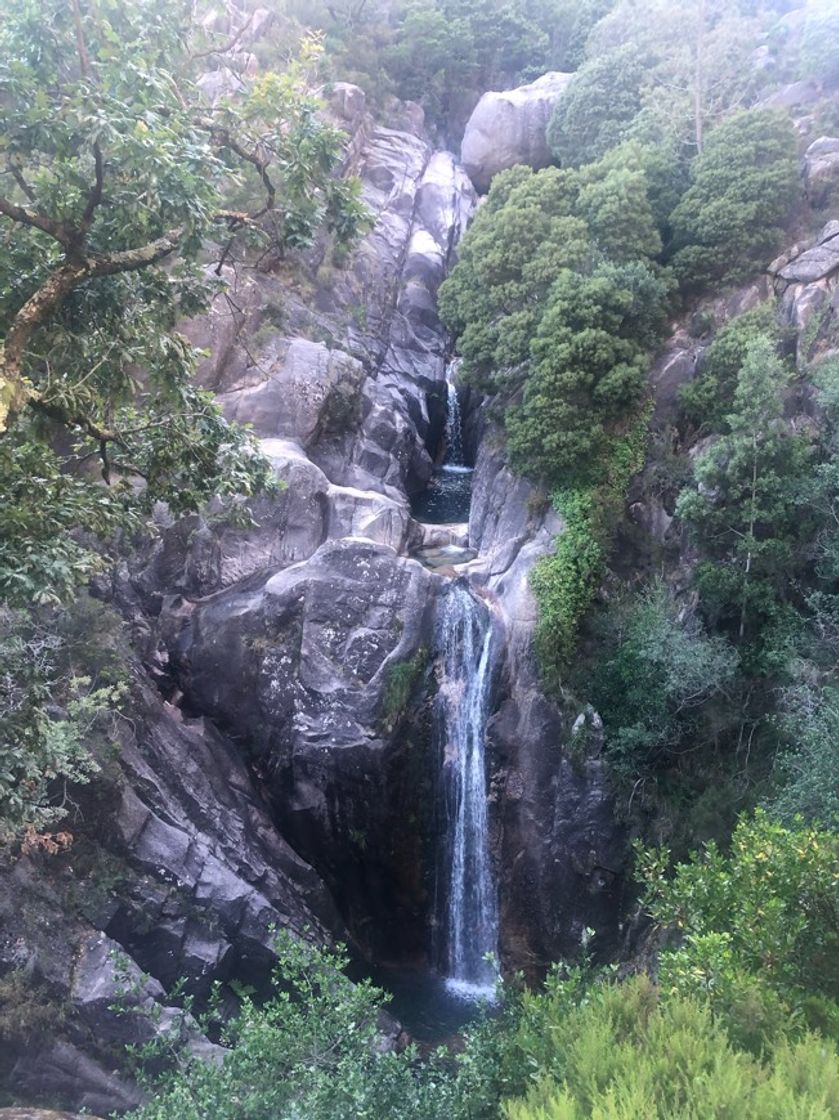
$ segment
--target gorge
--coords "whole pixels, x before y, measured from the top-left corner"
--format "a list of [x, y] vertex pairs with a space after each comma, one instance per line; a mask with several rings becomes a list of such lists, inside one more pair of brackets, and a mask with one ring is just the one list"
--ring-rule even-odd
[[[52, 4], [53, 54], [39, 50], [26, 0], [10, 0], [15, 14], [0, 31], [0, 103], [10, 107], [0, 218], [10, 252], [0, 272], [0, 1112], [5, 1104], [155, 1120], [347, 1120], [404, 1115], [405, 1120], [588, 1120], [607, 1098], [617, 1120], [700, 1115], [705, 1087], [750, 1103], [755, 1120], [786, 1120], [759, 1107], [777, 1056], [829, 1098], [832, 1074], [812, 1075], [835, 1033], [835, 868], [831, 825], [839, 540], [835, 536], [837, 447], [839, 77], [808, 43], [812, 4], [772, 0], [700, 7], [674, 0], [498, 7], [449, 3], [321, 12], [198, 3], [185, 30], [158, 0]], [[644, 1063], [672, 1044], [657, 1070], [708, 1060], [677, 1109]], [[66, 300], [28, 326], [28, 309], [66, 281]], [[606, 1081], [625, 1059], [641, 1073], [625, 1092]], [[72, 145], [49, 131], [79, 117]], [[145, 241], [153, 270], [131, 257]], [[382, 1009], [369, 981], [394, 998]]]

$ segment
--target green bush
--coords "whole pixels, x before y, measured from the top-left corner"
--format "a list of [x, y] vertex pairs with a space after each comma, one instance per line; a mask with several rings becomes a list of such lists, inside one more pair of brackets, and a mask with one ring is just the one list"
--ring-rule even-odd
[[683, 387], [680, 393], [680, 406], [685, 417], [696, 430], [720, 432], [725, 430], [727, 414], [732, 410], [739, 371], [744, 363], [749, 345], [760, 339], [768, 339], [773, 343], [778, 341], [780, 333], [775, 317], [774, 306], [770, 303], [764, 303], [727, 323], [722, 327], [704, 355], [700, 371], [695, 379]]
[[667, 294], [666, 283], [640, 261], [627, 265], [601, 265], [588, 276], [580, 276], [566, 270], [556, 279], [531, 346], [533, 365], [525, 385], [522, 404], [506, 413], [511, 460], [517, 468], [556, 487], [576, 477], [596, 474], [619, 425], [638, 405], [645, 385], [649, 344], [663, 318]]
[[113, 725], [128, 688], [119, 641], [112, 638], [121, 633], [118, 621], [104, 608], [96, 607], [84, 596], [61, 618], [48, 611], [24, 613], [0, 606], [0, 844], [9, 843], [25, 832], [38, 833], [64, 820], [67, 784], [88, 782], [99, 770], [93, 747], [111, 741]]
[[626, 139], [630, 128], [642, 105], [642, 89], [650, 64], [648, 54], [632, 42], [593, 58], [583, 65], [558, 103], [549, 124], [547, 133], [549, 145], [561, 166], [575, 167], [597, 160]]
[[672, 214], [673, 242], [671, 248], [673, 266], [682, 284], [689, 289], [701, 289], [712, 281], [735, 282], [766, 266], [782, 239], [783, 227], [800, 192], [795, 132], [788, 114], [780, 110], [760, 109], [736, 113], [710, 132], [703, 150], [696, 158], [691, 169], [692, 184]]
[[[229, 1049], [222, 1064], [181, 1057], [179, 1066], [152, 1080], [149, 1103], [131, 1115], [135, 1120], [294, 1120], [383, 1120], [388, 1117], [410, 1120], [454, 1120], [458, 1115], [454, 1079], [437, 1056], [420, 1063], [415, 1047], [400, 1052], [383, 1045], [378, 1018], [386, 996], [368, 982], [352, 984], [342, 972], [348, 961], [343, 954], [316, 949], [285, 934], [278, 939], [274, 994], [261, 1006], [243, 992], [238, 1016], [222, 1028], [221, 1041]], [[145, 1065], [166, 1055], [166, 1039], [139, 1054]]]
[[535, 641], [538, 659], [543, 673], [552, 684], [557, 685], [573, 654], [581, 621], [592, 602], [603, 578], [613, 527], [621, 515], [626, 488], [632, 475], [641, 469], [646, 454], [649, 407], [645, 406], [637, 411], [627, 432], [612, 441], [609, 453], [589, 485], [556, 490], [552, 500], [563, 521], [563, 529], [556, 538], [553, 552], [541, 560], [533, 570], [531, 581], [540, 612]]
[[679, 997], [661, 1001], [647, 979], [636, 978], [621, 985], [596, 988], [584, 1004], [562, 1019], [546, 1022], [555, 1056], [549, 1072], [530, 1091], [525, 1100], [510, 1101], [502, 1108], [505, 1120], [731, 1120], [742, 1117], [751, 1120], [835, 1120], [839, 1115], [839, 1058], [834, 1047], [813, 1034], [794, 1042], [781, 1042], [760, 1061], [736, 1048], [721, 1025], [701, 1002]]
[[812, 445], [804, 435], [792, 431], [783, 419], [783, 394], [790, 377], [767, 337], [759, 336], [747, 346], [745, 361], [739, 371], [732, 410], [725, 419], [729, 430], [694, 462], [695, 486], [681, 492], [676, 512], [692, 529], [701, 552], [696, 581], [709, 618], [731, 625], [739, 640], [757, 640], [763, 628], [779, 618], [786, 589], [800, 558], [799, 546], [811, 530], [804, 502], [804, 481], [807, 477]]
[[615, 605], [607, 612], [608, 630], [601, 639], [591, 694], [592, 702], [604, 720], [606, 753], [613, 771], [631, 781], [654, 771], [671, 756], [690, 746], [693, 750], [714, 738], [714, 728], [705, 726], [707, 704], [724, 696], [737, 671], [737, 654], [722, 637], [709, 637], [695, 618], [682, 619], [669, 591], [662, 585], [655, 585], [624, 603]]
[[833, 1028], [839, 1028], [839, 865], [839, 834], [795, 824], [788, 829], [758, 809], [752, 817], [742, 817], [733, 835], [728, 855], [711, 842], [668, 877], [666, 855], [657, 851], [642, 852], [639, 861], [640, 878], [646, 883], [645, 907], [658, 924], [681, 931], [684, 941], [681, 947], [661, 954], [661, 987], [682, 994], [704, 995], [723, 1013], [731, 1013], [746, 986], [770, 992], [801, 1014], [812, 995], [832, 1003]]

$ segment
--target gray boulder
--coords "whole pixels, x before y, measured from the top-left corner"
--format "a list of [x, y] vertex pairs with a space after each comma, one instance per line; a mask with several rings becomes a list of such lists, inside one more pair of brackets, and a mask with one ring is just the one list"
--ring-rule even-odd
[[777, 287], [780, 280], [780, 287], [796, 284], [808, 284], [829, 279], [839, 270], [839, 219], [827, 223], [820, 233], [814, 245], [787, 261], [782, 257], [778, 267], [774, 262], [769, 271], [775, 274]]
[[[424, 951], [429, 889], [422, 870], [428, 857], [433, 763], [419, 703], [408, 726], [402, 708], [410, 694], [421, 694], [432, 640], [436, 592], [443, 580], [382, 544], [351, 538], [325, 544], [308, 560], [254, 584], [231, 588], [196, 606], [175, 650], [189, 702], [235, 732], [248, 745], [270, 790], [279, 826], [296, 849], [324, 875], [358, 944], [385, 960]], [[394, 691], [396, 680], [405, 681], [406, 692]], [[405, 829], [395, 822], [411, 820]]]
[[324, 344], [302, 339], [274, 338], [258, 355], [258, 361], [241, 381], [220, 397], [219, 401], [228, 419], [251, 425], [256, 435], [269, 438], [282, 437], [294, 439], [305, 448], [327, 433], [346, 430], [357, 416], [365, 374], [361, 363], [341, 351], [328, 349]]
[[811, 204], [816, 207], [825, 207], [839, 192], [839, 137], [820, 137], [807, 148], [804, 158], [804, 177], [807, 194]]
[[537, 169], [549, 166], [552, 158], [545, 133], [553, 110], [574, 76], [569, 73], [549, 72], [530, 84], [506, 91], [485, 93], [467, 122], [461, 149], [461, 160], [477, 191], [486, 192], [494, 175], [517, 164], [525, 164]]

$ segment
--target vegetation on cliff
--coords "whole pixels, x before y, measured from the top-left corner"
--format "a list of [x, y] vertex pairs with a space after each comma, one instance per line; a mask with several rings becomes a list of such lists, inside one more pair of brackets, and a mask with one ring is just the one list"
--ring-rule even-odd
[[[839, 1119], [839, 679], [839, 341], [828, 305], [795, 340], [765, 291], [724, 302], [731, 285], [749, 280], [810, 221], [800, 193], [797, 134], [787, 111], [763, 104], [759, 41], [771, 57], [785, 0], [584, 0], [423, 0], [402, 4], [331, 3], [276, 13], [275, 40], [256, 47], [278, 64], [238, 77], [236, 97], [208, 97], [196, 79], [218, 41], [185, 7], [148, 0], [8, 0], [0, 33], [0, 231], [0, 846], [61, 851], [66, 801], [106, 758], [129, 686], [118, 624], [83, 591], [153, 525], [155, 506], [177, 517], [219, 499], [235, 512], [272, 483], [252, 433], [226, 421], [211, 394], [195, 384], [197, 355], [175, 326], [206, 307], [238, 253], [277, 271], [327, 237], [343, 251], [365, 227], [358, 182], [340, 175], [346, 137], [325, 119], [313, 89], [327, 77], [358, 78], [380, 106], [392, 95], [420, 100], [439, 135], [453, 136], [484, 89], [528, 80], [549, 68], [578, 69], [547, 130], [556, 165], [537, 172], [519, 165], [496, 176], [438, 298], [469, 384], [488, 399], [513, 468], [534, 481], [562, 519], [564, 530], [531, 575], [539, 616], [534, 643], [546, 684], [572, 714], [591, 705], [604, 721], [600, 754], [627, 830], [661, 846], [636, 845], [639, 952], [655, 955], [654, 978], [558, 962], [538, 991], [514, 976], [459, 1049], [428, 1054], [384, 1039], [383, 992], [345, 977], [346, 958], [280, 934], [273, 991], [266, 1001], [241, 988], [188, 1008], [225, 1051], [223, 1062], [185, 1057], [180, 1034], [134, 1053], [151, 1095], [136, 1120], [342, 1120], [397, 1116], [419, 1120], [668, 1120], [747, 1115], [758, 1120]], [[655, 400], [648, 377], [653, 354], [676, 316], [704, 353], [695, 378], [682, 388], [645, 472]], [[774, 59], [778, 76], [836, 83], [835, 11], [815, 2], [802, 13], [798, 48]], [[610, 568], [632, 486], [642, 505], [653, 488], [670, 530], [623, 582]], [[377, 721], [383, 734], [400, 726], [425, 671], [426, 650], [389, 668]], [[356, 394], [333, 426], [343, 434], [363, 412]]]

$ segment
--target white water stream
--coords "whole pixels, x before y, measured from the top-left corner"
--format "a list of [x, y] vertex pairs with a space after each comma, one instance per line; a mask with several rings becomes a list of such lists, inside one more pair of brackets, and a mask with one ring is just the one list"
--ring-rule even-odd
[[440, 729], [444, 749], [443, 769], [448, 847], [445, 900], [446, 930], [446, 983], [449, 990], [465, 998], [492, 1000], [496, 991], [498, 937], [498, 905], [489, 852], [485, 731], [489, 705], [492, 662], [493, 628], [489, 609], [471, 593], [466, 584], [454, 583], [444, 598], [440, 632], [443, 667], [439, 706]]

